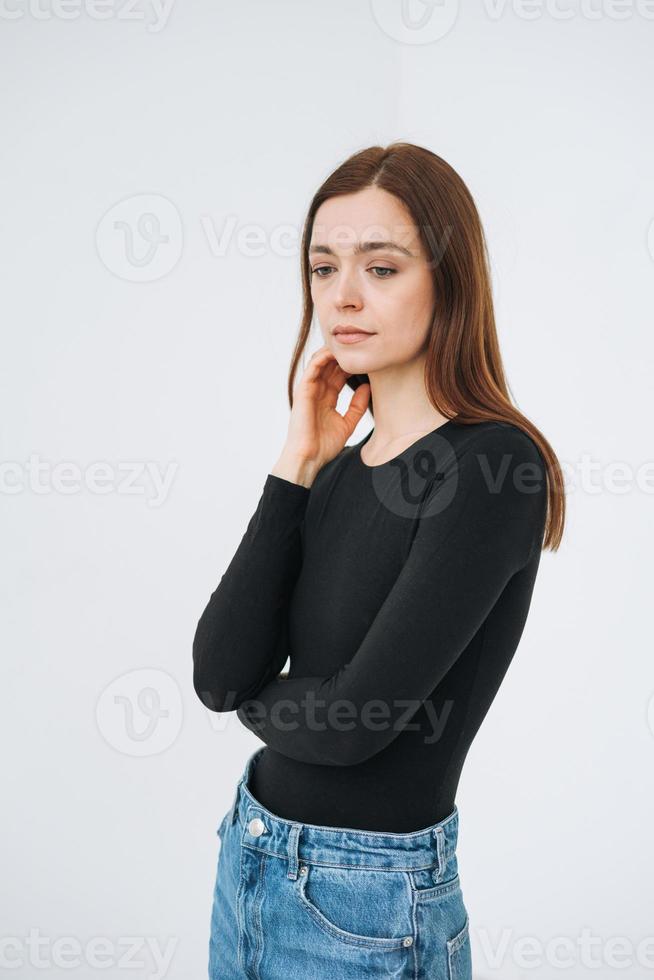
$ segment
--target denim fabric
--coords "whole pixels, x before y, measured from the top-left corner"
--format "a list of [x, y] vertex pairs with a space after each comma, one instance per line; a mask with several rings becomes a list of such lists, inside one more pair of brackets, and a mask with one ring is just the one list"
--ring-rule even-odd
[[472, 980], [468, 917], [457, 868], [458, 808], [438, 823], [413, 833], [386, 833], [302, 823], [277, 817], [254, 798], [247, 784], [264, 746], [249, 757], [237, 787], [233, 805], [223, 818], [217, 832], [220, 844], [210, 928], [209, 980], [361, 980], [374, 977], [413, 980]]

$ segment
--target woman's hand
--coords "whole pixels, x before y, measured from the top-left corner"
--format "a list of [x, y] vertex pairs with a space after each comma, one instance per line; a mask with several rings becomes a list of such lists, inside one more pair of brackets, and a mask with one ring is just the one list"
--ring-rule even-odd
[[347, 412], [342, 416], [336, 409], [338, 397], [350, 374], [342, 370], [335, 356], [326, 345], [313, 354], [294, 392], [293, 401], [286, 442], [277, 462], [270, 473], [309, 487], [322, 467], [339, 453], [366, 411], [370, 396], [370, 384], [361, 384], [353, 394]]

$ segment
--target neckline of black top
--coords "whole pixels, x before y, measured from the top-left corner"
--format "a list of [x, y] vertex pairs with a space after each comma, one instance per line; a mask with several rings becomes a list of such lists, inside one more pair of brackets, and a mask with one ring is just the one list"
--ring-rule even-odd
[[358, 466], [367, 470], [376, 470], [394, 463], [411, 451], [415, 450], [422, 443], [439, 431], [444, 430], [450, 426], [456, 424], [456, 416], [440, 424], [434, 429], [419, 438], [408, 446], [393, 458], [378, 464], [366, 464], [361, 457], [361, 450], [363, 446], [370, 438], [375, 430], [374, 427], [366, 435], [363, 439], [353, 447], [355, 451], [354, 456]]

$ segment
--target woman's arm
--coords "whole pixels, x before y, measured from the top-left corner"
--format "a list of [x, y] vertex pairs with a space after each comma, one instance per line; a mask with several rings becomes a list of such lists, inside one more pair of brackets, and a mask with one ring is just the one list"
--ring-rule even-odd
[[[433, 488], [423, 508], [409, 556], [359, 648], [352, 651], [348, 662], [331, 677], [298, 677], [272, 680], [237, 712], [239, 719], [273, 749], [298, 761], [328, 765], [352, 765], [365, 761], [390, 744], [433, 691], [480, 628], [512, 576], [522, 569], [542, 543], [546, 502], [546, 478], [544, 465], [536, 445], [520, 430], [487, 429]], [[524, 627], [526, 608], [513, 625], [516, 643]]]
[[295, 391], [286, 444], [266, 481], [256, 510], [237, 551], [207, 605], [198, 624], [193, 644], [194, 688], [201, 701], [214, 712], [232, 711], [279, 673], [288, 657], [286, 623], [288, 604], [301, 567], [301, 528], [311, 487], [322, 467], [339, 453], [367, 408], [371, 386], [362, 383], [355, 391], [344, 416], [337, 411], [338, 397], [349, 375], [341, 369], [332, 352], [325, 345], [313, 354]]
[[211, 597], [198, 623], [193, 643], [193, 684], [198, 697], [206, 706], [215, 711], [234, 710], [281, 670], [287, 658], [285, 622], [288, 602], [301, 567], [301, 528], [310, 492], [308, 487], [269, 473], [266, 478], [260, 500], [237, 550]]

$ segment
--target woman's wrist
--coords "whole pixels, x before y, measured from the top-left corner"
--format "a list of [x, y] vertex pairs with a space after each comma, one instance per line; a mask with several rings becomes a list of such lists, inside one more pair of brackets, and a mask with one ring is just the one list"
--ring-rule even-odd
[[310, 460], [302, 457], [298, 457], [283, 451], [276, 463], [270, 470], [271, 474], [306, 487], [310, 488], [321, 467], [315, 460]]

